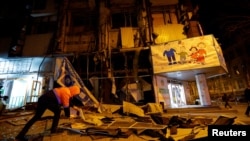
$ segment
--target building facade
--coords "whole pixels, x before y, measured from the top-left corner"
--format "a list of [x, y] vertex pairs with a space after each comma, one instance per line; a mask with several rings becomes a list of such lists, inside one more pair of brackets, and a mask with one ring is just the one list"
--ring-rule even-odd
[[[155, 102], [152, 85], [152, 64], [150, 56], [150, 46], [155, 44], [204, 35], [203, 31], [196, 17], [198, 6], [187, 0], [170, 0], [166, 1], [158, 0], [129, 0], [125, 1], [119, 0], [66, 0], [52, 1], [32, 0], [24, 5], [24, 10], [18, 32], [13, 36], [6, 37], [2, 38], [1, 42], [6, 41], [3, 45], [8, 47], [8, 57], [28, 57], [52, 55], [56, 55], [67, 56], [82, 79], [98, 100], [107, 103], [111, 103], [115, 102], [113, 93], [119, 95], [120, 100], [127, 100], [134, 101], [133, 97], [127, 94], [129, 89], [127, 84], [136, 84], [136, 88], [140, 90], [141, 95], [140, 99], [150, 102]], [[236, 66], [231, 64], [232, 60], [228, 64], [230, 75], [208, 78], [209, 93], [212, 95], [219, 95], [222, 93], [231, 93], [239, 95], [241, 94], [249, 79], [243, 79], [248, 75], [247, 64], [240, 67], [240, 75], [234, 75], [232, 69]], [[194, 82], [187, 82], [190, 87], [189, 92], [192, 96], [190, 103], [199, 96]]]

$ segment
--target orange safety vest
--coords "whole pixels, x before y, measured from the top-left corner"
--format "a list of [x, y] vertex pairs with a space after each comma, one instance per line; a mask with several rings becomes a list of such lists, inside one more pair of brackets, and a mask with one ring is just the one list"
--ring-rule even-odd
[[59, 104], [62, 104], [63, 107], [69, 107], [69, 101], [71, 97], [80, 93], [80, 88], [76, 86], [72, 86], [70, 87], [66, 87], [54, 88], [53, 90], [58, 100]]

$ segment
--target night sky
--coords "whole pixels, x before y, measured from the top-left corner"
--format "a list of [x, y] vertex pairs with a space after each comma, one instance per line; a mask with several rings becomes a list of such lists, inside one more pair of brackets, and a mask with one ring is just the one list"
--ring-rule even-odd
[[23, 0], [10, 0], [6, 1], [1, 1], [0, 8], [0, 37], [12, 36], [16, 34], [20, 30], [22, 25], [23, 25], [25, 13], [25, 4]]
[[199, 14], [199, 20], [201, 25], [202, 25], [204, 32], [204, 34], [214, 34], [215, 37], [219, 39], [219, 41], [222, 45], [222, 48], [226, 48], [226, 47], [234, 42], [234, 38], [243, 37], [244, 40], [250, 40], [249, 35], [250, 37], [250, 0], [198, 0], [197, 3], [198, 1], [200, 5]]

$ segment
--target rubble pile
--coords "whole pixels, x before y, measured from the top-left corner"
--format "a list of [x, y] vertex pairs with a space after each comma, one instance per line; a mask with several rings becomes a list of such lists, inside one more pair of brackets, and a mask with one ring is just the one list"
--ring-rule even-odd
[[[115, 105], [101, 104], [101, 111], [92, 107], [75, 107], [71, 109], [71, 115], [70, 119], [66, 118], [62, 116], [59, 123], [58, 132], [53, 135], [49, 133], [49, 130], [52, 120], [49, 116], [44, 117], [32, 127], [32, 131], [28, 132], [29, 141], [36, 140], [46, 141], [51, 140], [57, 135], [57, 140], [63, 140], [66, 138], [73, 138], [73, 136], [77, 136], [81, 140], [95, 140], [116, 139], [131, 140], [131, 138], [141, 141], [139, 140], [172, 141], [182, 141], [195, 139], [206, 140], [207, 134], [207, 125], [211, 124], [226, 125], [233, 124], [236, 117], [232, 118], [221, 116], [214, 121], [213, 119], [205, 117], [185, 117], [177, 115], [167, 116], [163, 111], [160, 104], [154, 103], [150, 103], [140, 106], [127, 102], [123, 102], [123, 105]], [[2, 121], [0, 127], [4, 124], [9, 124], [17, 129], [11, 133], [4, 132], [4, 138], [13, 139], [18, 132], [28, 119], [21, 116], [19, 119]]]

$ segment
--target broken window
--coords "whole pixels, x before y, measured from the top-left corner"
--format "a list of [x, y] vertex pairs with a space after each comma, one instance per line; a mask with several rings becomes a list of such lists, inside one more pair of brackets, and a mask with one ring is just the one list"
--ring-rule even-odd
[[124, 12], [120, 13], [116, 13], [112, 14], [111, 18], [111, 22], [112, 26], [113, 29], [123, 27], [136, 27], [138, 26], [137, 21], [137, 17], [136, 13], [130, 12]]

